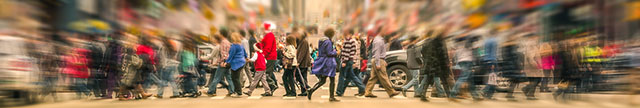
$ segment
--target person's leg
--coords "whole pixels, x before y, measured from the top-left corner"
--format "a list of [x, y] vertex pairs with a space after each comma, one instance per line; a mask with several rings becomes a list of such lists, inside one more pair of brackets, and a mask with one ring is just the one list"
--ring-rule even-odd
[[547, 86], [551, 79], [552, 70], [548, 69], [543, 71], [544, 72], [544, 76], [541, 80], [541, 84], [540, 89], [541, 92], [548, 92], [550, 91], [548, 86]]
[[[442, 79], [439, 77], [433, 77], [433, 82], [435, 82], [429, 85], [433, 86], [432, 91], [432, 96], [434, 95], [443, 96], [447, 96], [445, 95], [446, 93], [442, 84]], [[436, 92], [433, 92], [434, 91]]]
[[527, 99], [534, 99], [535, 95], [535, 91], [537, 87], [537, 86], [540, 82], [541, 77], [533, 77], [529, 79], [529, 84], [526, 86], [527, 90], [525, 91], [523, 91], [527, 97]]
[[274, 91], [277, 89], [278, 83], [277, 85], [277, 80], [273, 72], [274, 72], [276, 63], [276, 60], [267, 60], [266, 66], [267, 82], [269, 83], [268, 86], [272, 89], [270, 90]]
[[519, 80], [520, 79], [510, 78], [509, 81], [510, 83], [509, 87], [507, 91], [507, 95], [504, 97], [510, 99], [514, 99], [514, 96], [513, 95], [515, 87], [517, 87], [519, 83], [518, 79]]
[[242, 94], [242, 87], [243, 87], [240, 80], [241, 80], [240, 78], [242, 73], [240, 72], [242, 72], [242, 68], [241, 68], [237, 70], [234, 70], [230, 69], [231, 71], [231, 75], [232, 81], [234, 85], [233, 88], [233, 92], [240, 95]]
[[388, 78], [388, 76], [386, 72], [386, 69], [383, 65], [383, 68], [382, 66], [380, 70], [376, 69], [375, 71], [379, 80], [378, 80], [383, 87], [386, 91], [389, 96], [391, 97], [395, 95], [397, 95], [397, 94], [390, 81]]
[[488, 85], [483, 89], [484, 93], [484, 98], [487, 99], [492, 99], [493, 93], [494, 95], [496, 85]]
[[228, 94], [232, 94], [235, 93], [236, 82], [235, 84], [233, 80], [234, 78], [232, 77], [231, 70], [230, 68], [225, 68], [222, 70], [226, 70], [224, 72], [224, 77], [225, 79], [229, 85], [227, 88], [228, 92], [229, 90]]
[[[164, 90], [165, 89], [167, 84], [170, 79], [167, 78], [169, 74], [171, 71], [166, 67], [162, 69], [161, 68], [159, 72], [160, 80], [160, 84], [158, 84], [158, 87], [156, 96], [161, 97], [163, 96]], [[166, 85], [164, 86], [159, 86], [161, 85]]]
[[346, 79], [351, 81], [348, 82], [353, 82], [353, 83], [357, 88], [358, 86], [358, 95], [363, 95], [365, 91], [365, 84], [361, 81], [363, 80], [359, 78], [355, 73], [351, 72], [349, 72], [346, 77], [347, 77]]
[[428, 81], [427, 80], [427, 75], [418, 75], [420, 76], [419, 78], [420, 82], [416, 88], [415, 92], [414, 93], [414, 97], [419, 97], [424, 96], [424, 92], [426, 92], [426, 89], [429, 89], [427, 88], [425, 88]]
[[294, 76], [296, 81], [298, 84], [300, 88], [301, 94], [299, 94], [299, 96], [303, 96], [307, 94], [306, 93], [307, 88], [309, 88], [306, 82], [306, 69], [298, 67], [296, 71], [294, 72]]
[[368, 77], [369, 77], [369, 79], [364, 81], [367, 81], [365, 89], [365, 96], [376, 96], [372, 94], [372, 91], [374, 87], [378, 80], [377, 74], [374, 73], [374, 71], [371, 71], [371, 72]]
[[208, 79], [206, 87], [207, 87], [211, 86], [217, 72], [217, 67], [216, 67], [210, 70], [210, 72], [209, 79]]
[[458, 91], [459, 91], [461, 86], [465, 83], [470, 82], [468, 81], [472, 74], [470, 70], [471, 62], [461, 62], [457, 65], [460, 66], [461, 70], [460, 76], [459, 76], [452, 89], [450, 95], [449, 93], [449, 97], [454, 98], [458, 95]]
[[318, 76], [319, 82], [317, 82], [314, 86], [314, 87], [309, 90], [308, 89], [308, 93], [307, 97], [310, 101], [311, 99], [311, 98], [314, 92], [326, 83], [327, 77], [327, 76], [320, 75], [316, 75], [317, 78]]
[[209, 89], [207, 93], [208, 94], [216, 94], [217, 86], [223, 79], [224, 73], [225, 73], [223, 68], [221, 66], [220, 69], [219, 67], [215, 73], [214, 77], [210, 79], [213, 79], [211, 83], [210, 81]]
[[338, 84], [337, 88], [338, 86], [336, 93], [339, 96], [343, 96], [345, 90], [348, 84], [349, 81], [350, 83], [350, 80], [346, 79], [348, 75], [346, 75], [350, 72], [351, 68], [350, 69], [351, 65], [350, 62], [345, 62], [346, 65], [341, 68], [340, 75], [338, 78]]
[[335, 77], [329, 77], [330, 81], [330, 89], [329, 93], [330, 91], [330, 96], [329, 101], [340, 101], [336, 99], [334, 94], [335, 92], [334, 93], [335, 89]]
[[290, 96], [294, 94], [295, 94], [295, 85], [293, 85], [293, 81], [292, 79], [293, 75], [292, 75], [294, 70], [293, 69], [292, 67], [289, 67], [285, 69], [283, 74], [282, 78], [284, 85], [285, 91], [285, 93], [286, 91], [285, 96]]
[[419, 70], [409, 70], [409, 74], [411, 74], [413, 76], [411, 80], [404, 86], [401, 88], [406, 91], [407, 90], [412, 87], [417, 85], [418, 81], [419, 83], [418, 78]]
[[[256, 87], [259, 84], [257, 83], [261, 83], [262, 77], [264, 75], [264, 71], [260, 71], [262, 72], [256, 72], [252, 80], [252, 83], [250, 83], [249, 88], [249, 90], [244, 94], [248, 95], [251, 95], [253, 91]], [[268, 88], [268, 86], [265, 87]]]

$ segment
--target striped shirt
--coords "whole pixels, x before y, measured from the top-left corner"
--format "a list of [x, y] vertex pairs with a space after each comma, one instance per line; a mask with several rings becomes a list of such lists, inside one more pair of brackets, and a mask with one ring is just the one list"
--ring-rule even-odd
[[348, 39], [343, 41], [343, 45], [341, 49], [341, 61], [344, 62], [352, 60], [355, 60], [357, 49], [356, 45], [357, 43], [355, 39], [349, 38], [351, 39]]

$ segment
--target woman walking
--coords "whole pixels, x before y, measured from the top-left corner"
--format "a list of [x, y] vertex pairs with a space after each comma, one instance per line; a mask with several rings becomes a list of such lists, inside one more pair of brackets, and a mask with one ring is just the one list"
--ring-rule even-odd
[[292, 36], [288, 36], [287, 38], [286, 36], [286, 46], [284, 52], [284, 65], [285, 69], [284, 73], [282, 77], [286, 93], [284, 96], [291, 97], [295, 97], [296, 95], [295, 82], [294, 77], [294, 73], [297, 69], [298, 63], [296, 55], [297, 51], [295, 47], [296, 43], [296, 39]]
[[241, 96], [242, 94], [242, 88], [241, 84], [240, 79], [239, 80], [243, 68], [246, 62], [247, 57], [245, 53], [244, 47], [242, 45], [241, 40], [241, 36], [243, 36], [238, 33], [233, 33], [231, 39], [232, 44], [229, 50], [229, 54], [228, 59], [224, 62], [228, 63], [228, 66], [231, 71], [232, 81], [234, 85], [235, 83], [233, 91], [238, 95], [236, 96]]
[[334, 102], [338, 102], [339, 100], [334, 97], [335, 85], [335, 77], [336, 63], [335, 58], [337, 54], [336, 50], [334, 49], [333, 48], [333, 43], [330, 38], [333, 38], [335, 32], [331, 27], [324, 32], [325, 37], [319, 40], [318, 51], [318, 58], [315, 60], [314, 65], [312, 69], [312, 74], [315, 74], [317, 78], [318, 77], [320, 81], [314, 85], [314, 87], [309, 89], [308, 92], [308, 98], [310, 101], [313, 93], [314, 92], [319, 88], [326, 83], [326, 80], [328, 76], [330, 80], [330, 96], [329, 101]]

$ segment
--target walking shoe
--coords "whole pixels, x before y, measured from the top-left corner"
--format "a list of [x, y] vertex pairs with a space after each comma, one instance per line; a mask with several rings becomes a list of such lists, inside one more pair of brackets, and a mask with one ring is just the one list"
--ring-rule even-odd
[[447, 98], [449, 102], [460, 102], [460, 101], [454, 98]]
[[232, 96], [233, 94], [234, 93], [230, 93], [225, 96]]
[[155, 95], [154, 97], [159, 98], [157, 99], [162, 99], [163, 97], [164, 96]]
[[407, 97], [406, 93], [407, 91], [407, 89], [402, 89], [402, 95], [405, 97]]
[[179, 98], [181, 96], [171, 96], [168, 98]]
[[272, 94], [266, 93], [262, 94], [260, 95], [265, 97], [268, 96], [272, 96]]
[[308, 100], [311, 100], [311, 98], [313, 94], [314, 90], [312, 89], [308, 89], [307, 91], [308, 95], [307, 96]]
[[214, 97], [218, 95], [211, 93], [207, 93], [206, 95], [210, 97]]
[[421, 99], [420, 100], [424, 102], [431, 102], [424, 96], [419, 98]]
[[329, 101], [332, 102], [339, 102], [341, 101], [335, 98], [330, 98]]
[[530, 100], [539, 100], [537, 98], [533, 97], [528, 97], [525, 99]]
[[415, 95], [412, 97], [417, 98], [419, 98], [423, 96], [421, 95]]
[[364, 96], [364, 93], [356, 93], [358, 94], [354, 94], [354, 96]]
[[371, 95], [365, 95], [365, 97], [372, 98], [377, 98], [379, 96]]
[[244, 92], [242, 93], [248, 96], [251, 96], [251, 94], [247, 92]]
[[391, 98], [400, 94], [400, 92], [396, 92], [390, 95], [388, 96]]
[[298, 94], [297, 96], [307, 96], [307, 92], [303, 92], [305, 93]]

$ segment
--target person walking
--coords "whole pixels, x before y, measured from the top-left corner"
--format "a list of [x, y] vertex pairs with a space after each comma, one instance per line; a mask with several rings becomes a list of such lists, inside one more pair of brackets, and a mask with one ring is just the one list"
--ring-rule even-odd
[[419, 76], [420, 70], [422, 67], [421, 55], [419, 49], [422, 46], [418, 46], [414, 45], [418, 42], [417, 36], [411, 36], [407, 41], [408, 43], [406, 44], [407, 48], [406, 47], [407, 59], [407, 66], [409, 70], [410, 73], [413, 77], [406, 85], [402, 87], [402, 93], [406, 98], [406, 93], [408, 89], [414, 86], [417, 92], [419, 84]]
[[163, 98], [164, 90], [167, 86], [171, 87], [172, 91], [172, 96], [169, 97], [171, 98], [175, 98], [179, 97], [179, 92], [176, 81], [175, 80], [178, 73], [178, 67], [181, 63], [178, 59], [180, 50], [177, 46], [178, 42], [172, 39], [165, 37], [163, 41], [165, 47], [159, 48], [160, 50], [158, 55], [161, 56], [161, 64], [163, 64], [160, 70], [159, 77], [160, 75], [161, 84], [158, 85], [164, 85], [159, 87], [157, 91], [156, 98]]
[[238, 97], [242, 95], [242, 87], [244, 87], [240, 84], [241, 82], [242, 69], [243, 69], [246, 62], [247, 55], [246, 54], [241, 42], [242, 35], [238, 33], [233, 33], [231, 39], [232, 45], [230, 46], [228, 58], [225, 61], [225, 63], [228, 63], [227, 68], [230, 69], [231, 73], [231, 78], [233, 85], [234, 83], [233, 87], [232, 92], [236, 94], [235, 98], [236, 97]]
[[284, 73], [282, 77], [286, 93], [284, 96], [293, 97], [297, 96], [296, 95], [295, 82], [294, 77], [294, 73], [299, 69], [297, 69], [299, 64], [296, 56], [297, 52], [295, 47], [296, 43], [296, 40], [294, 36], [289, 36], [287, 37], [286, 38], [286, 46], [284, 50], [284, 58], [283, 63], [285, 68]]
[[260, 49], [264, 51], [263, 52], [267, 61], [266, 66], [266, 70], [267, 76], [268, 74], [267, 81], [272, 91], [271, 95], [278, 87], [277, 81], [275, 76], [273, 72], [275, 71], [275, 67], [277, 62], [277, 57], [278, 55], [276, 49], [277, 51], [277, 46], [275, 37], [273, 33], [270, 29], [271, 29], [271, 25], [265, 22], [264, 27], [266, 33], [262, 40], [259, 42], [263, 44], [262, 45]]
[[384, 39], [381, 35], [377, 35], [379, 36], [376, 36], [371, 44], [372, 48], [371, 50], [372, 58], [371, 57], [372, 70], [370, 74], [370, 79], [369, 77], [368, 82], [366, 85], [365, 92], [364, 96], [367, 97], [374, 98], [378, 96], [373, 95], [372, 92], [374, 86], [377, 82], [381, 82], [380, 83], [386, 91], [389, 96], [389, 97], [393, 97], [399, 94], [401, 94], [400, 93], [394, 90], [389, 79], [388, 78], [386, 70], [386, 62], [384, 61], [386, 53], [386, 51]]
[[538, 36], [532, 35], [526, 35], [526, 40], [522, 40], [525, 42], [520, 42], [523, 47], [521, 52], [523, 52], [524, 58], [523, 64], [524, 64], [523, 68], [524, 74], [528, 80], [526, 81], [530, 82], [524, 87], [522, 89], [525, 95], [527, 100], [537, 100], [537, 98], [535, 98], [535, 93], [536, 89], [541, 82], [542, 78], [546, 77], [544, 72], [541, 68], [542, 64], [541, 61], [542, 59], [540, 54], [541, 50], [539, 46], [540, 46], [538, 39], [539, 39]]
[[[293, 73], [296, 75], [294, 75], [297, 81], [300, 88], [301, 92], [298, 96], [307, 96], [308, 92], [307, 91], [308, 88], [310, 88], [308, 84], [307, 75], [309, 67], [311, 67], [312, 63], [311, 52], [308, 41], [306, 39], [308, 34], [306, 33], [303, 33], [295, 35], [299, 37], [295, 38], [297, 39], [296, 60], [298, 60], [299, 67], [299, 72]], [[295, 33], [299, 33], [303, 30], [300, 30]]]
[[234, 92], [234, 83], [233, 85], [231, 74], [230, 75], [228, 68], [229, 70], [228, 62], [225, 61], [228, 59], [231, 44], [226, 38], [220, 35], [216, 35], [214, 38], [219, 46], [220, 59], [219, 57], [218, 61], [213, 61], [219, 63], [218, 69], [216, 69], [214, 80], [211, 81], [209, 85], [207, 95], [210, 96], [216, 96], [217, 85], [223, 80], [226, 79], [228, 86], [226, 87], [229, 92], [226, 96], [231, 96]]
[[307, 98], [310, 100], [314, 92], [326, 83], [327, 77], [329, 77], [330, 81], [330, 94], [329, 101], [332, 102], [338, 102], [339, 100], [334, 97], [335, 85], [335, 77], [336, 65], [335, 57], [337, 56], [337, 52], [336, 51], [333, 47], [334, 46], [332, 41], [331, 40], [336, 32], [331, 28], [328, 28], [324, 33], [325, 37], [324, 37], [319, 40], [318, 47], [318, 57], [315, 61], [312, 68], [312, 74], [316, 75], [320, 81], [314, 85], [314, 87], [307, 90], [308, 92]]
[[253, 91], [260, 82], [262, 84], [265, 91], [265, 93], [261, 95], [264, 96], [272, 96], [271, 91], [268, 85], [267, 80], [266, 82], [267, 76], [265, 72], [266, 68], [266, 60], [264, 57], [264, 53], [263, 55], [262, 50], [260, 50], [258, 46], [262, 46], [261, 43], [257, 43], [253, 45], [255, 51], [252, 52], [254, 52], [252, 57], [250, 60], [254, 62], [254, 67], [256, 71], [256, 72], [252, 80], [254, 80], [250, 83], [249, 90], [246, 92], [243, 93], [246, 95], [251, 96]]
[[344, 39], [341, 50], [341, 70], [339, 78], [340, 79], [338, 83], [338, 88], [336, 92], [337, 96], [343, 96], [344, 92], [347, 87], [349, 83], [353, 81], [358, 88], [358, 92], [355, 96], [360, 96], [364, 95], [364, 85], [361, 80], [359, 76], [358, 78], [353, 71], [353, 67], [355, 67], [355, 65], [354, 61], [356, 61], [356, 56], [357, 58], [356, 52], [359, 50], [356, 48], [357, 40], [353, 38], [352, 37], [353, 32], [352, 30], [348, 30], [348, 31], [344, 33]]
[[[439, 78], [442, 85], [446, 94], [450, 94], [450, 89], [451, 85], [450, 81], [452, 81], [451, 77], [451, 73], [449, 67], [449, 61], [446, 46], [444, 42], [444, 35], [441, 33], [434, 33], [434, 37], [430, 37], [426, 40], [424, 40], [421, 51], [423, 62], [423, 67], [433, 67], [431, 68], [426, 68], [421, 74], [423, 78], [420, 84], [421, 91], [419, 95], [421, 101], [428, 102], [428, 98], [425, 94], [430, 85], [436, 86], [435, 82], [436, 78]], [[449, 101], [458, 102], [452, 98], [448, 98]], [[428, 34], [428, 36], [432, 34]]]
[[474, 100], [477, 101], [482, 100], [479, 95], [476, 91], [476, 87], [473, 81], [474, 81], [473, 76], [474, 75], [472, 70], [471, 69], [473, 65], [473, 60], [472, 51], [471, 51], [473, 44], [471, 40], [470, 42], [467, 38], [471, 37], [467, 35], [466, 37], [461, 37], [456, 40], [457, 44], [456, 43], [455, 56], [455, 60], [457, 64], [461, 69], [461, 72], [451, 91], [449, 95], [450, 98], [457, 98], [459, 92], [462, 85], [466, 83], [467, 83], [468, 87], [467, 88], [471, 95]]

